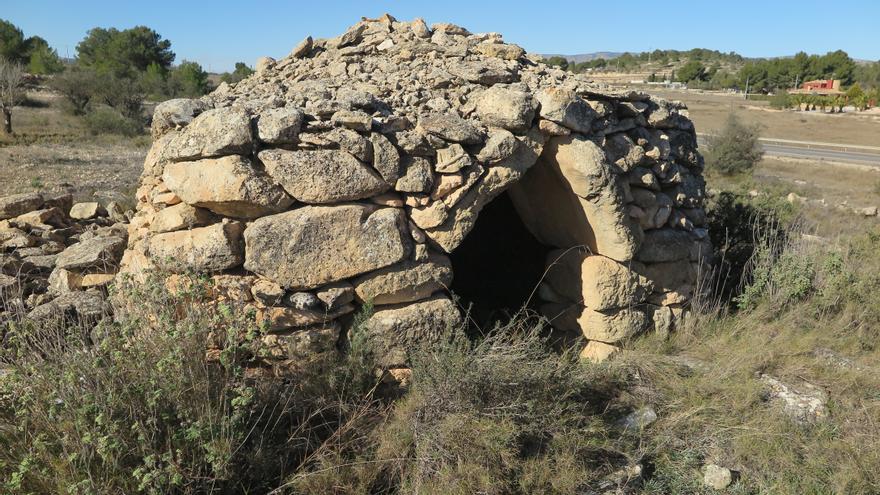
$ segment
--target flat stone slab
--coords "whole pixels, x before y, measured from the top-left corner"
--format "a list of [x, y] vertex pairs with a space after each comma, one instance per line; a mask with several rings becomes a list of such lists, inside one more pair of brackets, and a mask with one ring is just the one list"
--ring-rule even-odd
[[406, 220], [402, 209], [356, 204], [345, 204], [336, 206], [307, 206], [279, 214], [261, 218], [250, 224], [244, 233], [246, 257], [245, 268], [275, 282], [289, 290], [309, 289], [382, 268], [405, 259], [411, 251], [410, 235], [406, 231]]

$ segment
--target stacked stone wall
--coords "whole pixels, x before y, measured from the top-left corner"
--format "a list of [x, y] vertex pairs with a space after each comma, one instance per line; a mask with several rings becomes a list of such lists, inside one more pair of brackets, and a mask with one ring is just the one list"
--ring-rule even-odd
[[471, 231], [482, 208], [507, 190], [525, 224], [541, 242], [559, 249], [548, 256], [548, 276], [540, 288], [544, 312], [558, 328], [581, 332], [589, 341], [584, 357], [601, 357], [621, 341], [653, 328], [666, 332], [692, 296], [700, 261], [708, 249], [703, 204], [704, 186], [694, 130], [682, 104], [655, 99], [638, 92], [605, 92], [582, 78], [545, 65], [495, 34], [474, 34], [451, 24], [426, 25], [421, 19], [404, 23], [387, 16], [359, 23], [334, 40], [304, 40], [283, 60], [262, 59], [255, 75], [199, 100], [173, 100], [157, 106], [152, 123], [154, 143], [147, 157], [122, 267], [136, 276], [153, 269], [209, 272], [218, 284], [233, 286], [269, 331], [279, 359], [297, 360], [298, 353], [325, 350], [335, 345], [357, 307], [370, 302], [375, 310], [365, 326], [390, 366], [405, 364], [407, 349], [417, 342], [434, 339], [462, 319], [447, 290], [454, 276], [448, 256]]

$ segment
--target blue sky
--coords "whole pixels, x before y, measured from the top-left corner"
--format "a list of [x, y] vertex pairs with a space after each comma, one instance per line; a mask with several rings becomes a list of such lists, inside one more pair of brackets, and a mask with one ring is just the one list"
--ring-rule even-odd
[[146, 24], [171, 41], [178, 60], [196, 60], [211, 71], [229, 70], [237, 60], [252, 65], [259, 56], [283, 57], [304, 36], [333, 37], [363, 16], [376, 17], [387, 11], [402, 21], [421, 16], [428, 22], [455, 22], [475, 32], [496, 31], [530, 51], [540, 53], [586, 53], [600, 51], [643, 51], [651, 49], [688, 49], [696, 47], [738, 52], [750, 57], [790, 55], [800, 50], [818, 54], [841, 48], [857, 59], [880, 60], [880, 37], [876, 23], [880, 20], [880, 0], [836, 2], [807, 0], [793, 1], [602, 0], [561, 1], [545, 0], [518, 1], [460, 0], [406, 1], [338, 0], [280, 1], [230, 0], [137, 0], [0, 0], [0, 16], [19, 26], [27, 35], [42, 35], [62, 55], [74, 55], [76, 45], [88, 29], [98, 26], [124, 28]]

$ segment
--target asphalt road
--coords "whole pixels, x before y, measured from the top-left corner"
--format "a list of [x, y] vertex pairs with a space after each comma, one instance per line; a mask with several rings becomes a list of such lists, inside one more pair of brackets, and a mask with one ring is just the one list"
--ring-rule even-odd
[[767, 156], [785, 157], [812, 160], [820, 160], [868, 165], [880, 167], [880, 153], [835, 150], [831, 149], [813, 148], [808, 148], [800, 146], [763, 143], [761, 144]]
[[[852, 145], [843, 145], [832, 143], [819, 143], [769, 138], [761, 138], [761, 145], [767, 156], [783, 157], [807, 160], [817, 160], [873, 166], [880, 168], [880, 147]], [[698, 144], [705, 147], [708, 135], [704, 134], [698, 134]]]

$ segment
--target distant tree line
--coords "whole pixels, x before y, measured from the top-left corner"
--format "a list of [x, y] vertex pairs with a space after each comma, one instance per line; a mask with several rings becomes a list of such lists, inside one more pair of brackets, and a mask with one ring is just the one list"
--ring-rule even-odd
[[18, 27], [7, 21], [0, 19], [0, 58], [8, 63], [20, 65], [32, 74], [53, 74], [63, 70], [63, 65], [56, 51], [49, 46], [45, 39], [38, 36], [33, 36], [25, 38], [23, 33]]
[[[36, 36], [25, 38], [21, 30], [8, 21], [0, 20], [0, 63], [34, 75], [49, 76], [48, 84], [65, 98], [65, 109], [75, 115], [82, 116], [90, 129], [97, 133], [112, 132], [126, 134], [142, 133], [146, 121], [143, 104], [148, 100], [157, 101], [178, 97], [199, 97], [214, 89], [208, 74], [198, 62], [184, 60], [174, 66], [176, 55], [171, 48], [171, 42], [152, 29], [142, 25], [123, 30], [98, 27], [91, 29], [76, 47], [76, 59], [65, 63], [43, 38]], [[223, 82], [234, 83], [250, 75], [252, 69], [240, 61], [233, 72], [220, 75]]]
[[839, 50], [820, 55], [809, 55], [802, 51], [791, 57], [747, 59], [734, 52], [727, 53], [704, 49], [694, 49], [689, 51], [657, 50], [635, 54], [625, 53], [618, 57], [608, 60], [600, 58], [580, 63], [573, 63], [559, 56], [547, 58], [546, 63], [574, 72], [583, 72], [590, 69], [630, 71], [641, 68], [650, 62], [652, 67], [657, 66], [669, 69], [658, 74], [656, 69], [648, 79], [654, 81], [670, 80], [685, 83], [692, 87], [707, 89], [730, 89], [745, 90], [748, 84], [749, 92], [771, 93], [796, 87], [805, 81], [820, 79], [839, 79], [845, 87], [857, 84], [868, 90], [880, 87], [880, 62], [861, 64], [855, 62], [846, 52]]

